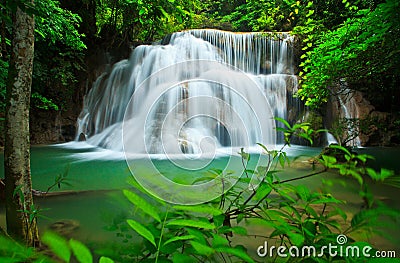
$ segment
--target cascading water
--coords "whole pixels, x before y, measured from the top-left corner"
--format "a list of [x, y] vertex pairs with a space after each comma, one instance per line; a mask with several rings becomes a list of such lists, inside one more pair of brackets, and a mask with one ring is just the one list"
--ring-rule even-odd
[[[140, 46], [134, 49], [129, 59], [116, 63], [110, 73], [105, 73], [98, 78], [85, 98], [83, 109], [78, 119], [78, 128], [77, 139], [84, 134], [90, 144], [118, 151], [124, 150], [123, 136], [136, 142], [133, 151], [137, 153], [196, 153], [207, 151], [208, 147], [220, 148], [229, 146], [237, 147], [259, 143], [274, 144], [276, 135], [271, 119], [272, 115], [286, 119], [288, 99], [297, 88], [297, 79], [294, 74], [293, 63], [292, 37], [287, 34], [265, 35], [258, 33], [249, 33], [239, 34], [215, 30], [191, 30], [172, 34], [158, 44]], [[231, 66], [222, 66], [221, 62]], [[272, 113], [267, 112], [272, 108]]]
[[[340, 118], [344, 118], [348, 120], [360, 119], [359, 118], [359, 110], [358, 105], [354, 98], [353, 93], [350, 89], [347, 88], [342, 91], [343, 94], [338, 94], [337, 99], [339, 103], [340, 108], [339, 112], [340, 114]], [[347, 146], [357, 147], [361, 146], [361, 142], [359, 137], [358, 135], [354, 137], [354, 138], [347, 142]], [[353, 133], [357, 133], [359, 132], [353, 130], [353, 126], [350, 124], [348, 125], [346, 133], [350, 133], [347, 136], [353, 137], [352, 136]]]

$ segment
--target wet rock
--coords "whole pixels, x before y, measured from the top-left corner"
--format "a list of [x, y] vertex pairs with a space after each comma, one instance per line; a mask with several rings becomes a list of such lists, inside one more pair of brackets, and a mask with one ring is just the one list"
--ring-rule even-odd
[[78, 141], [86, 141], [86, 135], [84, 133], [80, 133], [79, 136]]
[[49, 228], [60, 235], [68, 237], [69, 236], [77, 230], [80, 226], [79, 222], [75, 220], [69, 219], [61, 219], [51, 224]]

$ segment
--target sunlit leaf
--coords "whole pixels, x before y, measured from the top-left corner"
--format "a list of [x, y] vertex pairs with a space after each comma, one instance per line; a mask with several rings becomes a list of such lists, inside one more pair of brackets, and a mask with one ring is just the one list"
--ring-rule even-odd
[[41, 241], [48, 246], [55, 255], [66, 262], [69, 262], [71, 255], [71, 251], [69, 247], [68, 243], [65, 239], [54, 233], [50, 232], [45, 232], [41, 238]]
[[89, 249], [82, 243], [81, 242], [74, 239], [70, 239], [69, 242], [70, 248], [71, 246], [72, 251], [76, 258], [80, 263], [91, 263], [93, 262], [93, 258], [91, 253]]
[[123, 190], [124, 195], [126, 196], [128, 200], [138, 208], [142, 210], [145, 213], [149, 215], [159, 222], [161, 222], [160, 216], [159, 216], [157, 207], [156, 207], [148, 202], [144, 199], [131, 191], [127, 190]]
[[196, 237], [193, 235], [185, 235], [183, 236], [176, 236], [169, 239], [163, 244], [164, 246], [170, 243], [178, 241], [184, 241], [193, 239]]
[[145, 227], [141, 224], [136, 221], [129, 219], [128, 218], [127, 222], [131, 228], [137, 232], [139, 234], [146, 239], [152, 244], [156, 247], [155, 239], [152, 233]]
[[99, 263], [113, 263], [115, 262], [111, 259], [107, 257], [102, 256], [99, 260]]
[[199, 243], [195, 241], [191, 241], [190, 243], [195, 250], [201, 255], [209, 256], [212, 255], [215, 251], [214, 249], [210, 247], [203, 244]]
[[167, 225], [172, 226], [170, 225], [179, 226], [192, 227], [196, 228], [209, 229], [214, 229], [215, 227], [214, 225], [208, 222], [199, 221], [188, 219], [176, 219], [167, 223]]
[[210, 205], [203, 204], [201, 205], [186, 205], [188, 206], [181, 205], [177, 205], [172, 208], [183, 211], [189, 211], [198, 213], [216, 215], [223, 214], [223, 212], [221, 209], [214, 207]]

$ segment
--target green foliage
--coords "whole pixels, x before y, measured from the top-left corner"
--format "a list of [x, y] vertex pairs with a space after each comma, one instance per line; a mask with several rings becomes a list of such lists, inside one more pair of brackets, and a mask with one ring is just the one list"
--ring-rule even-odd
[[285, 126], [284, 128], [280, 127], [275, 128], [278, 131], [283, 132], [284, 136], [285, 146], [288, 145], [290, 146], [290, 143], [293, 137], [296, 137], [301, 138], [307, 141], [312, 145], [314, 142], [313, 143], [313, 138], [317, 137], [317, 134], [327, 131], [323, 129], [319, 129], [317, 130], [313, 129], [312, 124], [307, 122], [303, 123], [296, 123], [292, 126], [285, 120], [281, 118], [277, 117], [275, 117], [276, 120], [280, 122]]
[[[283, 119], [278, 119], [285, 128], [278, 129], [285, 134], [285, 144], [280, 150], [268, 149], [265, 145], [259, 144], [264, 151], [263, 162], [253, 170], [248, 169], [251, 156], [242, 149], [238, 154], [242, 157], [244, 172], [238, 179], [238, 183], [223, 195], [207, 203], [196, 205], [173, 205], [152, 197], [132, 179], [133, 189], [123, 190], [123, 194], [133, 205], [132, 213], [115, 218], [109, 230], [117, 231], [116, 236], [122, 238], [123, 244], [139, 237], [142, 241], [130, 245], [122, 250], [115, 250], [119, 255], [108, 252], [107, 256], [115, 258], [122, 262], [142, 261], [149, 262], [206, 262], [235, 261], [255, 262], [237, 236], [268, 238], [268, 244], [290, 246], [296, 245], [301, 248], [313, 245], [317, 250], [329, 243], [335, 243], [338, 234], [345, 234], [350, 239], [345, 245], [364, 246], [370, 244], [353, 240], [352, 235], [360, 231], [372, 234], [381, 223], [382, 216], [397, 219], [400, 215], [399, 211], [393, 210], [375, 199], [366, 182], [384, 182], [393, 176], [393, 172], [386, 169], [378, 171], [366, 166], [367, 161], [373, 157], [365, 154], [356, 154], [339, 145], [331, 145], [330, 149], [335, 150], [317, 157], [319, 165], [314, 163], [312, 171], [302, 176], [285, 179], [280, 178], [278, 168], [284, 168], [291, 163], [283, 149], [290, 144], [291, 136], [299, 136], [312, 142], [312, 134], [316, 132], [307, 124], [297, 124], [291, 125]], [[346, 211], [346, 200], [337, 199], [323, 188], [318, 191], [313, 191], [307, 186], [300, 183], [304, 179], [322, 174], [329, 170], [356, 180], [360, 186], [360, 198], [365, 205], [350, 218]], [[93, 256], [89, 249], [79, 241], [72, 239], [68, 241], [52, 233], [44, 233], [42, 240], [60, 262], [93, 262]], [[31, 261], [51, 262], [51, 260], [32, 249], [28, 249], [0, 236], [0, 251], [4, 253], [6, 262]], [[323, 258], [318, 258], [318, 262], [329, 262], [342, 259], [338, 256], [333, 257], [326, 252]], [[267, 234], [253, 233], [250, 226], [262, 226]], [[98, 262], [113, 262], [109, 257], [102, 257]], [[222, 175], [223, 171], [215, 169], [210, 174]], [[59, 176], [55, 183], [59, 182], [66, 176]], [[314, 260], [311, 254], [304, 259]], [[215, 186], [224, 187], [217, 181]], [[324, 183], [329, 184], [329, 177]], [[343, 158], [336, 158], [340, 154]], [[350, 258], [345, 262], [351, 262]]]
[[72, 96], [77, 80], [76, 73], [83, 70], [83, 50], [87, 48], [83, 41], [84, 35], [78, 31], [78, 29], [82, 21], [80, 17], [65, 9], [61, 8], [59, 1], [48, 0], [37, 2], [34, 9], [36, 24], [35, 30], [36, 34], [35, 53], [35, 57], [33, 73], [33, 83], [32, 87], [33, 93], [33, 106], [45, 110], [51, 109], [56, 110], [66, 107], [65, 101]]
[[56, 256], [65, 262], [69, 262], [71, 257], [71, 250], [70, 250], [68, 242], [63, 238], [51, 232], [48, 232], [43, 235], [42, 239], [41, 239], [43, 243], [49, 246], [49, 247], [53, 252]]
[[330, 127], [330, 132], [334, 137], [335, 138], [339, 145], [344, 146], [348, 145], [352, 141], [360, 135], [360, 120], [358, 119], [344, 118], [337, 118], [333, 123], [331, 129]]
[[[47, 232], [43, 234], [41, 241], [50, 249], [44, 252], [39, 252], [32, 248], [28, 248], [7, 237], [0, 235], [0, 262], [47, 262], [49, 263], [54, 262], [68, 262], [91, 263], [93, 262], [93, 258], [92, 254], [86, 245], [75, 239], [66, 240], [62, 237], [52, 232]], [[110, 263], [115, 262], [111, 259], [103, 256], [99, 259], [98, 263]], [[52, 255], [57, 258], [51, 257], [47, 255]]]
[[278, 0], [270, 1], [255, 1], [251, 0], [237, 7], [235, 11], [225, 16], [224, 20], [231, 22], [236, 30], [243, 31], [286, 31], [292, 29], [300, 16], [299, 11], [301, 5], [300, 1], [289, 0], [283, 1]]
[[[124, 194], [135, 206], [135, 219], [128, 218], [125, 223], [144, 240], [129, 253], [133, 253], [138, 261], [193, 262], [240, 261], [251, 262], [255, 261], [242, 244], [236, 241], [235, 246], [231, 243], [233, 236], [264, 237], [258, 233], [251, 233], [249, 225], [258, 225], [268, 230], [268, 240], [277, 245], [296, 245], [300, 248], [313, 245], [318, 249], [329, 243], [335, 243], [337, 235], [343, 233], [349, 236], [350, 240], [346, 245], [359, 245], [350, 236], [358, 231], [373, 232], [383, 215], [397, 219], [400, 212], [387, 207], [375, 200], [366, 183], [365, 176], [376, 182], [382, 182], [393, 176], [392, 172], [384, 169], [377, 171], [366, 166], [367, 160], [373, 158], [369, 155], [352, 153], [347, 148], [336, 145], [329, 146], [336, 152], [331, 155], [325, 154], [318, 157], [319, 165], [314, 164], [315, 168], [311, 173], [298, 177], [283, 180], [279, 176], [278, 166], [283, 169], [291, 162], [283, 150], [289, 144], [292, 136], [299, 136], [312, 142], [312, 135], [317, 132], [312, 129], [309, 124], [297, 124], [291, 125], [283, 119], [276, 119], [284, 125], [279, 130], [285, 134], [285, 146], [278, 150], [271, 150], [260, 144], [264, 151], [265, 162], [253, 170], [247, 169], [251, 156], [242, 149], [238, 154], [243, 158], [244, 174], [238, 179], [238, 183], [222, 196], [205, 204], [188, 206], [167, 204], [150, 196], [140, 187], [137, 192], [123, 190]], [[289, 183], [322, 174], [329, 170], [335, 171], [339, 174], [355, 179], [360, 184], [360, 201], [365, 201], [365, 206], [349, 220], [345, 210], [346, 201], [337, 199], [328, 192], [321, 191], [313, 192], [306, 185]], [[319, 262], [330, 262], [339, 258], [332, 258], [327, 253], [324, 258], [318, 258]], [[222, 176], [223, 170], [213, 170], [209, 174]], [[129, 234], [117, 234], [126, 240], [134, 237]], [[116, 228], [123, 229], [124, 222], [120, 220]], [[336, 156], [341, 153], [343, 161], [339, 161]], [[217, 178], [212, 175], [208, 180]], [[216, 181], [216, 186], [223, 187]], [[252, 182], [250, 178], [258, 178]], [[133, 181], [133, 186], [138, 185]]]
[[157, 1], [141, 0], [120, 0], [116, 1], [104, 1], [97, 6], [96, 19], [99, 36], [110, 35], [116, 36], [119, 35], [125, 40], [139, 39], [148, 41], [163, 37], [165, 35], [174, 31], [183, 29], [183, 26], [189, 22], [194, 3], [180, 0]]
[[58, 187], [56, 188], [61, 189], [61, 186], [64, 185], [68, 186], [72, 186], [70, 182], [69, 183], [69, 178], [67, 177], [69, 173], [70, 167], [70, 165], [68, 164], [65, 169], [63, 173], [61, 173], [56, 176], [53, 184], [49, 186], [44, 194], [45, 195], [51, 191], [54, 187]]
[[32, 93], [32, 102], [34, 106], [40, 109], [48, 110], [50, 109], [57, 110], [55, 111], [59, 110], [58, 106], [51, 101], [53, 100], [50, 100], [44, 97], [38, 93], [37, 92], [33, 92], [35, 93]]
[[79, 241], [72, 239], [69, 240], [69, 245], [78, 262], [83, 263], [91, 263], [93, 262], [93, 258], [91, 253], [89, 249], [82, 243]]
[[77, 72], [83, 70], [83, 51], [86, 47], [82, 39], [85, 36], [77, 31], [82, 21], [80, 17], [65, 9], [61, 8], [59, 1], [49, 0], [37, 1], [33, 7], [24, 1], [7, 1], [1, 13], [5, 23], [3, 24], [0, 38], [2, 46], [1, 52], [2, 58], [0, 61], [0, 111], [4, 111], [6, 83], [8, 72], [8, 64], [11, 32], [12, 28], [10, 16], [12, 11], [18, 6], [27, 12], [35, 15], [35, 54], [33, 75], [32, 96], [32, 105], [40, 109], [49, 110], [49, 109], [58, 110], [62, 107], [66, 100], [71, 97], [74, 85], [77, 80]]
[[77, 29], [82, 21], [79, 16], [65, 9], [61, 9], [59, 1], [49, 0], [43, 0], [35, 2], [34, 12], [36, 16], [35, 32], [37, 33], [37, 37], [36, 41], [43, 41], [50, 42], [54, 45], [58, 43], [61, 43], [69, 47], [74, 50], [84, 50], [86, 47], [82, 40], [83, 34], [79, 33]]
[[161, 222], [161, 220], [158, 213], [156, 212], [159, 210], [155, 209], [154, 210], [154, 206], [149, 205], [145, 200], [136, 194], [130, 191], [126, 190], [122, 191], [129, 201], [140, 209], [145, 213], [149, 215], [159, 222]]
[[32, 248], [24, 246], [7, 237], [0, 235], [0, 261], [3, 262], [52, 262], [42, 255], [43, 254], [38, 253]]
[[[292, 31], [305, 37], [316, 36], [322, 28], [332, 28], [341, 23], [348, 17], [354, 13], [357, 7], [353, 5], [349, 6], [345, 3], [334, 1], [286, 0], [259, 1], [251, 0], [236, 6], [234, 11], [223, 16], [222, 20], [232, 23], [235, 30], [242, 31]], [[359, 6], [364, 4], [359, 1], [358, 1]]]
[[[14, 189], [13, 193], [13, 197], [18, 197], [21, 203], [23, 203], [25, 208], [21, 210], [16, 210], [27, 215], [27, 220], [26, 224], [27, 232], [32, 228], [39, 218], [49, 219], [45, 215], [44, 217], [43, 212], [50, 209], [42, 209], [32, 203], [29, 207], [25, 205], [25, 197], [22, 191], [22, 185], [20, 185]], [[67, 166], [65, 170], [62, 174], [58, 174], [55, 178], [55, 183], [49, 186], [46, 192], [32, 190], [37, 194], [44, 196], [46, 196], [50, 190], [56, 186], [60, 189], [62, 184], [69, 185], [71, 184], [68, 181], [67, 176], [69, 172], [69, 166]]]
[[334, 30], [325, 32], [315, 41], [316, 47], [311, 50], [307, 50], [302, 56], [302, 62], [300, 65], [302, 68], [302, 86], [297, 95], [306, 101], [306, 105], [313, 107], [319, 107], [322, 103], [326, 102], [330, 94], [338, 92], [338, 88], [341, 81], [346, 81], [351, 87], [355, 87], [355, 83], [376, 82], [375, 78], [382, 78], [398, 76], [399, 72], [397, 65], [399, 64], [399, 56], [396, 56], [400, 49], [400, 43], [396, 40], [400, 35], [400, 25], [399, 18], [400, 2], [396, 0], [390, 0], [377, 6], [375, 10], [371, 11], [367, 9], [359, 10], [355, 16], [347, 19], [341, 26]]

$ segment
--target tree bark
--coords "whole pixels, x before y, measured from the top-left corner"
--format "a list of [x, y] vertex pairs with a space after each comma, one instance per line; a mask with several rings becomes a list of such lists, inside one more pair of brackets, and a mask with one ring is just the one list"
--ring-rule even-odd
[[[6, 204], [6, 215], [7, 231], [9, 235], [18, 240], [24, 241], [27, 245], [34, 246], [37, 244], [39, 239], [36, 218], [32, 214], [34, 210], [30, 169], [29, 115], [34, 51], [34, 16], [26, 13], [18, 7], [12, 14], [13, 29], [12, 44], [6, 97], [5, 146], [4, 154], [5, 180]], [[25, 2], [33, 5], [33, 0], [29, 0]]]

